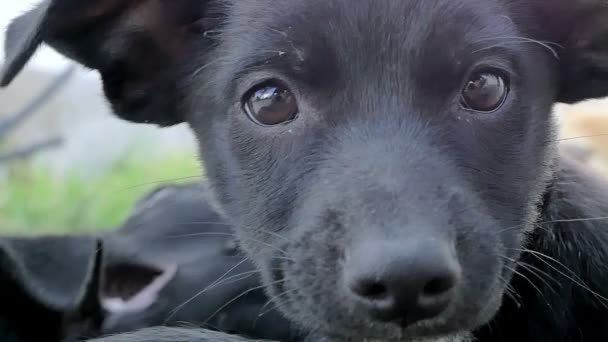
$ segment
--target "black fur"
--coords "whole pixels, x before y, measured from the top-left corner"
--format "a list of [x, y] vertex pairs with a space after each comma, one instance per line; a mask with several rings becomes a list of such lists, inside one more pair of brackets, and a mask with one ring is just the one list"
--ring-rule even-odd
[[480, 341], [506, 342], [511, 341], [565, 342], [572, 341], [608, 341], [608, 327], [604, 326], [608, 319], [608, 230], [607, 226], [608, 200], [608, 187], [605, 180], [581, 170], [580, 166], [562, 157], [560, 168], [545, 198], [537, 230], [532, 234], [526, 248], [532, 251], [523, 254], [520, 260], [519, 275], [512, 280], [513, 296], [506, 298], [499, 314], [491, 323], [477, 333]]
[[[602, 292], [603, 255], [604, 225], [583, 224], [584, 236], [571, 233], [567, 224], [542, 229], [544, 219], [600, 212], [602, 196], [585, 198], [583, 185], [568, 186], [561, 184], [579, 173], [564, 164], [557, 154], [551, 108], [556, 101], [572, 102], [608, 94], [608, 8], [602, 0], [433, 0], [423, 1], [271, 0], [143, 1], [135, 3], [112, 0], [85, 1], [48, 0], [44, 6], [19, 18], [8, 32], [9, 59], [1, 81], [8, 83], [39, 43], [45, 42], [75, 60], [101, 73], [106, 94], [118, 116], [134, 121], [169, 125], [186, 121], [198, 136], [205, 169], [220, 207], [233, 225], [241, 247], [261, 271], [264, 285], [283, 313], [306, 329], [334, 336], [337, 340], [367, 338], [413, 340], [451, 336], [490, 324], [506, 327], [502, 335], [519, 332], [521, 338], [536, 339], [544, 321], [558, 323], [552, 340], [573, 341], [592, 340], [606, 329], [602, 324], [582, 324], [586, 293], [569, 298], [561, 293], [555, 307], [542, 306], [513, 272], [521, 262], [532, 263], [534, 258], [521, 254], [527, 245], [560, 261], [569, 249], [584, 259], [566, 257], [571, 271], [594, 276], [587, 280], [592, 291]], [[344, 285], [346, 274], [361, 265], [348, 263], [352, 253], [367, 253], [357, 245], [412, 248], [428, 239], [452, 247], [451, 261], [459, 265], [458, 281], [448, 306], [438, 317], [407, 325], [382, 322], [367, 314]], [[275, 78], [291, 89], [299, 106], [299, 115], [289, 124], [265, 127], [252, 123], [241, 107], [253, 86]], [[493, 70], [509, 80], [510, 94], [495, 112], [479, 113], [461, 107], [461, 89], [477, 70]], [[510, 281], [523, 296], [523, 312], [539, 316], [518, 325], [521, 313], [510, 314], [508, 302], [499, 314]], [[566, 279], [556, 278], [561, 286], [575, 288]], [[571, 314], [555, 319], [554, 312]], [[598, 250], [580, 249], [588, 245]], [[376, 269], [385, 267], [379, 260]]]

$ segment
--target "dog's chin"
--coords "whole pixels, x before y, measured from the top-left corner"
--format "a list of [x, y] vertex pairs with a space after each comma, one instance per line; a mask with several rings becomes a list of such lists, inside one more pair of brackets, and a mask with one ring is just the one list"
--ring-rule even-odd
[[356, 324], [346, 326], [336, 322], [330, 323], [322, 320], [315, 322], [307, 322], [312, 331], [317, 331], [319, 337], [305, 341], [326, 342], [341, 342], [345, 341], [354, 342], [470, 342], [472, 340], [468, 332], [474, 329], [459, 329], [448, 324], [425, 322], [421, 322], [406, 328], [402, 327], [397, 324], [385, 323], [361, 320]]
[[333, 339], [321, 340], [325, 342], [343, 341], [356, 342], [470, 342], [474, 341], [470, 332], [491, 321], [501, 306], [502, 297], [498, 295], [486, 301], [482, 309], [475, 315], [468, 318], [461, 317], [456, 313], [466, 311], [455, 307], [442, 318], [419, 322], [406, 328], [401, 327], [397, 324], [381, 323], [374, 321], [352, 318], [360, 323], [356, 325], [343, 326], [336, 322], [320, 326], [317, 330], [333, 335]]

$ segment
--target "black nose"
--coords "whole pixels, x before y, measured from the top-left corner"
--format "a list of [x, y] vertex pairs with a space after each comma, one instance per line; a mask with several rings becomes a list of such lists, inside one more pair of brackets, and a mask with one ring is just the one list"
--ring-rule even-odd
[[404, 243], [368, 241], [352, 250], [345, 266], [345, 278], [348, 288], [355, 297], [356, 302], [374, 318], [384, 322], [395, 321], [400, 324], [406, 326], [422, 320], [434, 318], [446, 310], [453, 298], [460, 277], [461, 267], [447, 244], [434, 240], [409, 240]]

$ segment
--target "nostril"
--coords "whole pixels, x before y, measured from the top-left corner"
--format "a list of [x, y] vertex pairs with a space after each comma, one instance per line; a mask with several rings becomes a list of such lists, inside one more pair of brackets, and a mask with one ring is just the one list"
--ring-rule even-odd
[[352, 290], [359, 296], [371, 300], [376, 300], [384, 298], [388, 295], [389, 289], [383, 284], [379, 282], [371, 281], [367, 281], [363, 280], [355, 283]]
[[455, 284], [455, 280], [451, 277], [438, 277], [433, 279], [426, 284], [423, 289], [422, 296], [428, 297], [432, 297], [441, 295], [447, 292], [453, 288]]
[[386, 286], [380, 283], [369, 283], [364, 289], [361, 294], [366, 297], [374, 298], [378, 298], [386, 296], [388, 290]]

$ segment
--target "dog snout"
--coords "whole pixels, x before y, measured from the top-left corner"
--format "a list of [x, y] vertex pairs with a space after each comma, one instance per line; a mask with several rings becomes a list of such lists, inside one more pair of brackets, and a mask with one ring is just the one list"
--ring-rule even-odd
[[345, 264], [345, 281], [347, 290], [357, 305], [369, 314], [371, 318], [383, 322], [394, 322], [403, 326], [407, 326], [420, 321], [435, 318], [447, 309], [455, 295], [461, 272], [460, 265], [450, 249], [448, 244], [433, 240], [412, 239], [402, 243], [396, 241], [386, 242], [369, 241], [360, 245], [353, 250]]

